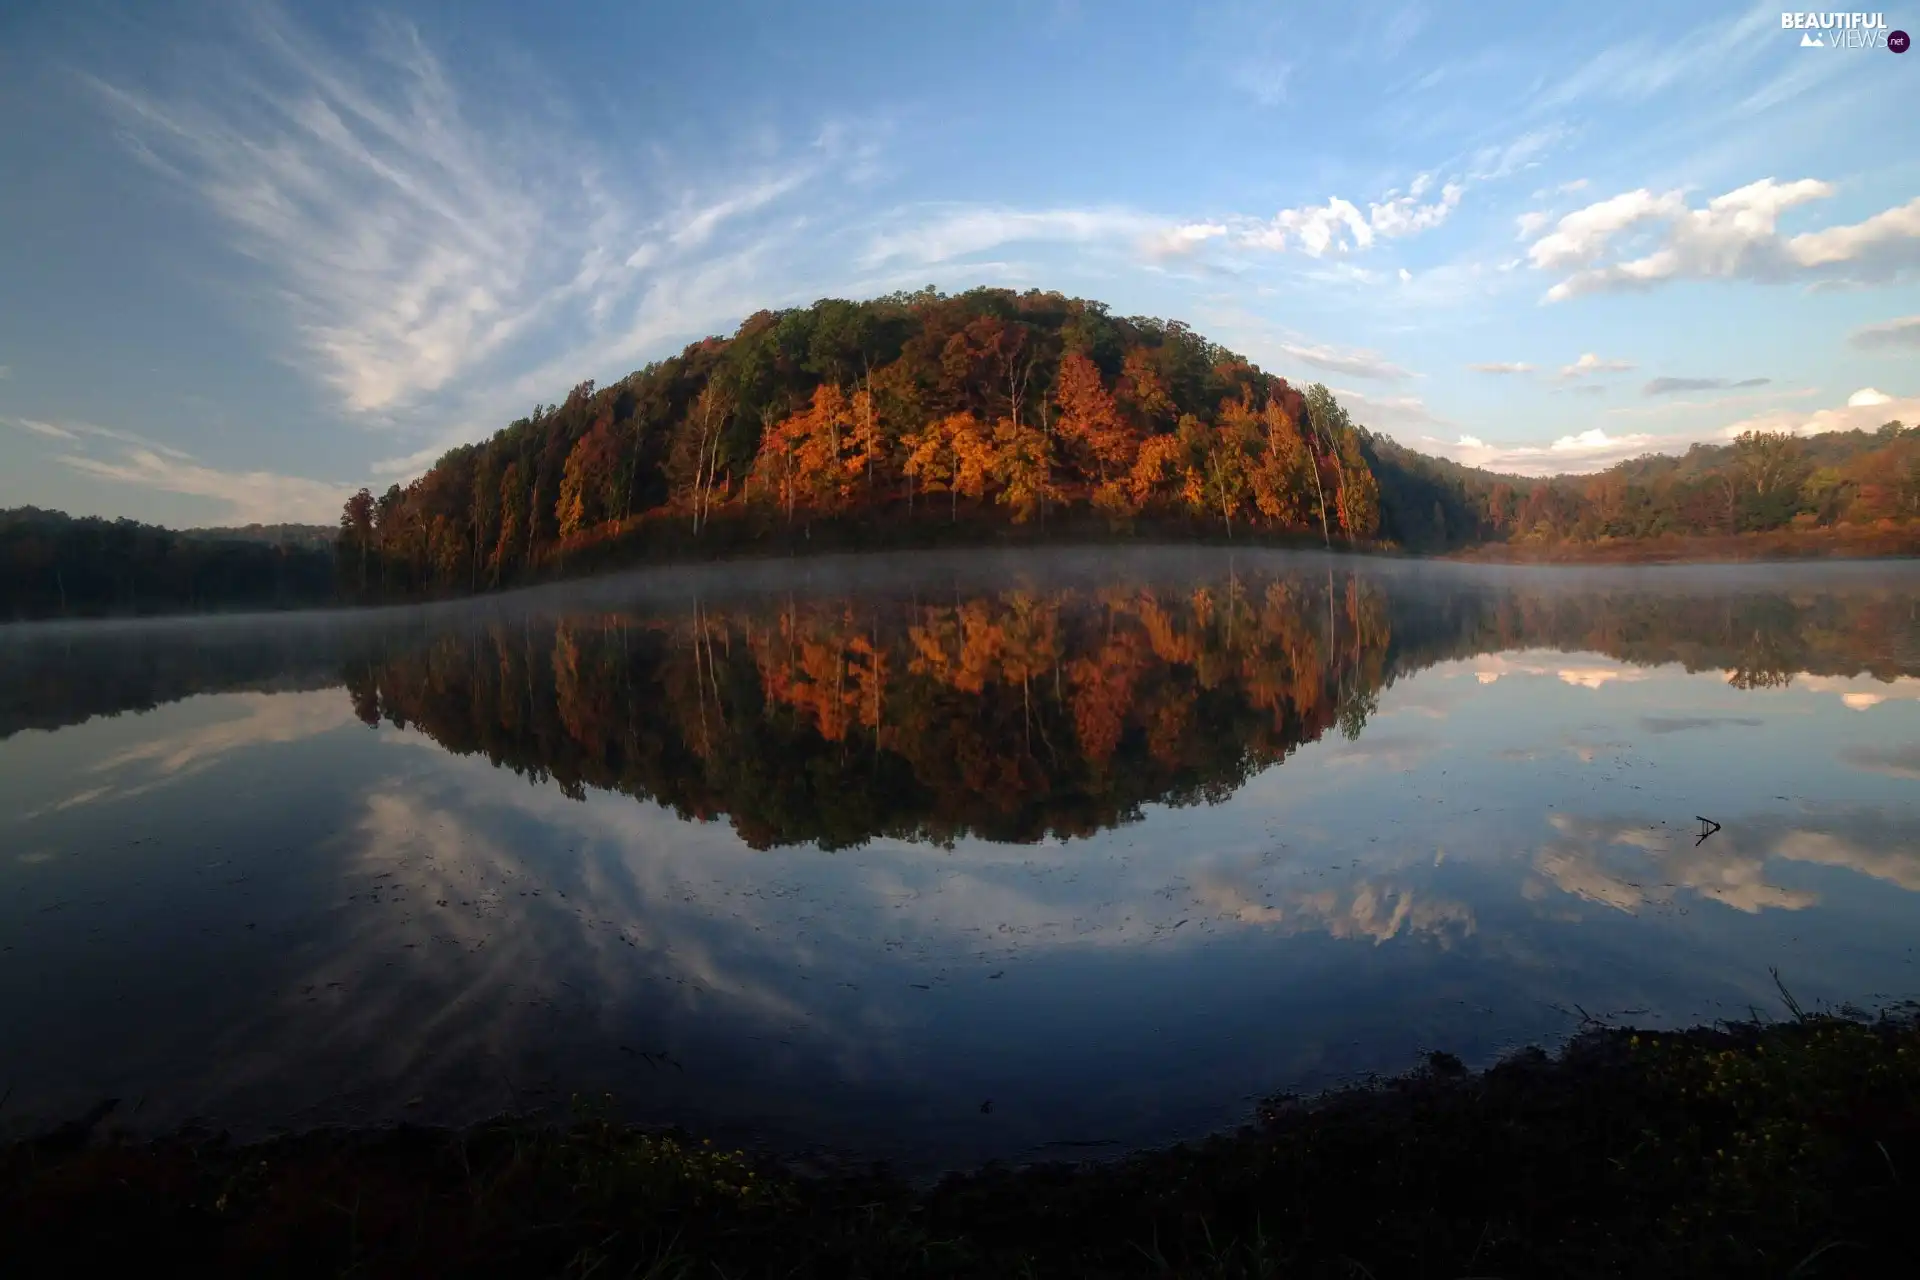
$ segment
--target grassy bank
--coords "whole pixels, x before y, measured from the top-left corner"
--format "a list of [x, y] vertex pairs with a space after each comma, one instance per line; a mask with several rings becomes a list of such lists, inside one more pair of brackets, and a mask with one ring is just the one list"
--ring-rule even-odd
[[1555, 1058], [1530, 1050], [1476, 1076], [1439, 1054], [1416, 1074], [1307, 1101], [1275, 1099], [1241, 1132], [1102, 1165], [983, 1171], [918, 1190], [879, 1173], [819, 1178], [684, 1137], [631, 1132], [584, 1112], [566, 1131], [504, 1121], [465, 1131], [321, 1132], [245, 1148], [186, 1138], [127, 1145], [76, 1128], [5, 1151], [0, 1266], [6, 1274], [541, 1275], [686, 1277], [1005, 1276], [1521, 1276], [1897, 1274], [1909, 1266], [1920, 1195], [1920, 1028], [1908, 1013], [1872, 1021], [1829, 1017], [1677, 1033], [1589, 1030]]

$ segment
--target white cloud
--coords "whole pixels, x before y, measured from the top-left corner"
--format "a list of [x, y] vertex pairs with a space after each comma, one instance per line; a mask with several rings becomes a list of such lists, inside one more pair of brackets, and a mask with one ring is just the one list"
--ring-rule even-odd
[[1804, 436], [1836, 431], [1862, 430], [1871, 431], [1891, 420], [1920, 425], [1920, 396], [1895, 397], [1870, 386], [1853, 392], [1843, 406], [1808, 411], [1791, 408], [1782, 408], [1743, 419], [1723, 427], [1721, 435], [1731, 438], [1747, 431], [1785, 432]]
[[1602, 428], [1594, 428], [1563, 436], [1545, 445], [1491, 443], [1474, 435], [1462, 435], [1451, 441], [1430, 436], [1423, 438], [1426, 445], [1465, 464], [1510, 474], [1544, 475], [1598, 471], [1624, 460], [1677, 444], [1676, 438], [1642, 433], [1611, 434]]
[[[1600, 291], [1647, 288], [1677, 279], [1741, 279], [1773, 283], [1799, 279], [1829, 283], [1874, 283], [1902, 278], [1920, 263], [1920, 197], [1856, 223], [1784, 237], [1776, 226], [1783, 211], [1835, 194], [1832, 185], [1812, 178], [1783, 183], [1767, 177], [1709, 200], [1704, 209], [1691, 209], [1680, 190], [1656, 194], [1646, 189], [1626, 192], [1569, 214], [1528, 250], [1533, 267], [1545, 270], [1579, 268], [1547, 290], [1546, 301], [1558, 301]], [[1610, 262], [1601, 262], [1625, 231], [1647, 223], [1662, 224], [1649, 253]]]
[[1523, 240], [1530, 239], [1538, 235], [1540, 231], [1552, 222], [1554, 215], [1548, 211], [1535, 210], [1524, 212], [1516, 218], [1517, 238]]
[[1419, 204], [1419, 197], [1427, 187], [1427, 177], [1423, 175], [1415, 182], [1412, 192], [1403, 196], [1390, 196], [1385, 202], [1369, 204], [1369, 220], [1375, 235], [1387, 238], [1399, 238], [1437, 227], [1458, 207], [1465, 188], [1455, 183], [1447, 183], [1442, 188], [1439, 201], [1427, 204]]
[[1137, 241], [1163, 246], [1169, 236], [1186, 238], [1196, 244], [1207, 236], [1178, 227], [1170, 231], [1144, 215], [1120, 209], [1080, 209], [1022, 210], [999, 207], [948, 205], [912, 209], [910, 215], [932, 214], [919, 223], [880, 233], [870, 242], [861, 259], [868, 268], [897, 263], [929, 264], [946, 262], [1008, 244], [1036, 242], [1080, 243]]
[[1635, 367], [1631, 362], [1615, 359], [1603, 360], [1592, 352], [1581, 354], [1575, 362], [1561, 367], [1557, 376], [1564, 380], [1578, 379], [1594, 374], [1625, 372]]
[[1849, 338], [1850, 345], [1863, 350], [1886, 350], [1913, 349], [1920, 352], [1920, 314], [1862, 327], [1851, 334]]
[[1529, 248], [1528, 258], [1536, 269], [1552, 269], [1584, 264], [1593, 260], [1616, 234], [1643, 221], [1677, 216], [1685, 207], [1683, 195], [1678, 191], [1657, 195], [1642, 189], [1621, 194], [1561, 217], [1553, 233], [1538, 240]]
[[1367, 214], [1342, 197], [1330, 197], [1324, 205], [1282, 209], [1267, 221], [1242, 222], [1235, 228], [1237, 242], [1249, 247], [1283, 251], [1291, 245], [1310, 257], [1344, 254], [1369, 249], [1377, 240], [1406, 237], [1441, 225], [1459, 204], [1465, 188], [1451, 181], [1442, 187], [1438, 201], [1420, 203], [1432, 180], [1421, 174], [1407, 194], [1390, 192], [1382, 202], [1369, 204]]
[[1535, 371], [1535, 366], [1525, 362], [1486, 362], [1467, 365], [1468, 370], [1484, 373], [1500, 375], [1525, 374]]
[[184, 459], [184, 455], [166, 456], [148, 447], [130, 447], [115, 461], [74, 454], [59, 455], [56, 461], [95, 478], [167, 492], [206, 498], [227, 503], [229, 518], [238, 523], [272, 523], [286, 521], [328, 523], [337, 518], [348, 489], [344, 486], [262, 471], [240, 472], [217, 470]]
[[1177, 255], [1191, 252], [1209, 240], [1224, 236], [1228, 233], [1228, 228], [1221, 223], [1201, 222], [1177, 225], [1149, 239], [1149, 250], [1164, 255]]
[[1339, 197], [1330, 197], [1326, 205], [1280, 210], [1269, 223], [1243, 233], [1242, 242], [1251, 246], [1281, 251], [1285, 249], [1290, 235], [1307, 256], [1318, 257], [1330, 252], [1343, 252], [1370, 247], [1374, 238], [1373, 228], [1355, 205]]
[[1374, 380], [1397, 381], [1413, 377], [1408, 371], [1386, 360], [1377, 353], [1369, 350], [1340, 348], [1327, 345], [1308, 345], [1282, 342], [1278, 348], [1294, 359], [1317, 368], [1346, 375]]
[[1398, 277], [1402, 283], [1409, 283], [1412, 279], [1412, 273], [1407, 269], [1403, 267], [1398, 270]]

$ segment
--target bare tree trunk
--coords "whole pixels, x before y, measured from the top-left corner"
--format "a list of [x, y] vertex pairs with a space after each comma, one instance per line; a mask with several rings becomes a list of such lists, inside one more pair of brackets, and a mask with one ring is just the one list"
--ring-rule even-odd
[[1330, 550], [1330, 537], [1328, 526], [1324, 491], [1320, 478], [1318, 460], [1309, 447], [1309, 464], [1314, 480], [1323, 532], [1323, 541]]

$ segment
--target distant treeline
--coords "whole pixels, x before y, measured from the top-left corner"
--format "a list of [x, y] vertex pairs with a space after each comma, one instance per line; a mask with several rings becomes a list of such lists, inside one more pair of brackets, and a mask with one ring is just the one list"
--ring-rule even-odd
[[[173, 531], [124, 519], [74, 518], [60, 512], [27, 507], [0, 511], [0, 619], [120, 616], [176, 612], [290, 608], [328, 603], [336, 598], [335, 557], [327, 540], [310, 537], [311, 526], [271, 526], [254, 536], [243, 530]], [[309, 536], [280, 536], [304, 528]]]
[[337, 545], [344, 592], [358, 599], [467, 592], [614, 563], [753, 547], [869, 547], [1053, 536], [1209, 536], [1446, 551], [1487, 543], [1583, 543], [1912, 521], [1920, 512], [1920, 432], [1900, 424], [1804, 439], [1763, 432], [1673, 456], [1645, 456], [1593, 476], [1537, 479], [1495, 474], [1415, 452], [1357, 424], [1325, 387], [1296, 388], [1176, 322], [1111, 316], [1102, 304], [1051, 293], [980, 289], [949, 297], [931, 289], [859, 303], [837, 300], [749, 317], [730, 338], [710, 337], [604, 388], [586, 383], [480, 444], [453, 449], [416, 482], [348, 500]]

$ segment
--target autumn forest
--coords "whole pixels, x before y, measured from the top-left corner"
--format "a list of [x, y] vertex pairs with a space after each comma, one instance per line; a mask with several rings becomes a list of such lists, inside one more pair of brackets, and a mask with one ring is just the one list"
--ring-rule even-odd
[[1112, 316], [1099, 302], [989, 288], [949, 296], [930, 288], [861, 303], [837, 300], [749, 317], [731, 337], [710, 337], [605, 387], [588, 382], [478, 444], [454, 448], [412, 483], [353, 493], [334, 528], [287, 526], [178, 531], [26, 508], [0, 513], [0, 618], [66, 617], [380, 602], [468, 594], [647, 562], [740, 554], [1050, 541], [1202, 540], [1512, 559], [1718, 559], [1778, 556], [1920, 554], [1920, 428], [1902, 424], [1809, 436], [1753, 431], [1678, 455], [1648, 454], [1591, 475], [1536, 478], [1490, 473], [1416, 451], [1358, 422], [1325, 385], [1295, 386], [1176, 322]]

